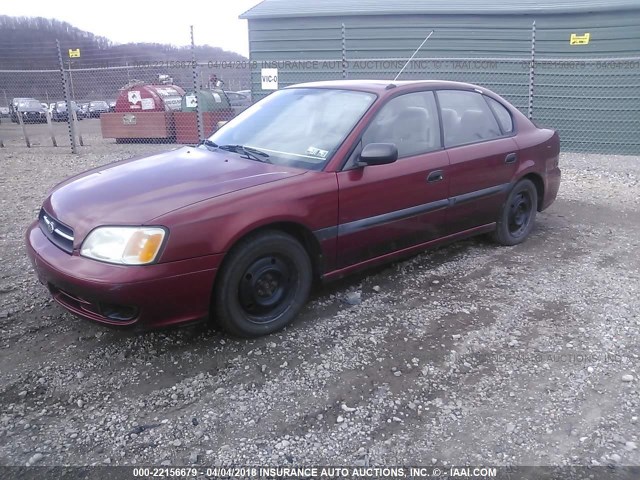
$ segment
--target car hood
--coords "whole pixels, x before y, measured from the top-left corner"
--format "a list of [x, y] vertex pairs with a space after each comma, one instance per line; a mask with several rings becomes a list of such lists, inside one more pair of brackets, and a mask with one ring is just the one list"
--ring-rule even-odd
[[201, 148], [183, 148], [152, 156], [129, 160], [98, 168], [68, 179], [55, 187], [42, 206], [46, 211], [74, 230], [76, 239], [82, 239], [92, 229], [100, 225], [142, 225], [165, 213], [214, 197], [305, 173], [303, 170], [282, 167], [248, 159], [229, 152], [216, 152]]

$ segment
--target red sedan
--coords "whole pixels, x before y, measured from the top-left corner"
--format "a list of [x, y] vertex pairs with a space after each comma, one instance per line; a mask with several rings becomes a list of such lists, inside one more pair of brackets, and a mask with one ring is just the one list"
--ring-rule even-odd
[[508, 102], [481, 86], [441, 81], [338, 81], [298, 85], [277, 91], [243, 112], [198, 146], [112, 164], [83, 173], [58, 185], [44, 202], [38, 219], [26, 232], [27, 249], [39, 278], [61, 305], [81, 317], [109, 325], [158, 327], [212, 318], [234, 335], [253, 336], [271, 333], [290, 323], [304, 306], [314, 279], [329, 280], [460, 238], [489, 233], [503, 246], [521, 243], [532, 230], [536, 213], [545, 209], [555, 200], [560, 181], [558, 133], [537, 127]]

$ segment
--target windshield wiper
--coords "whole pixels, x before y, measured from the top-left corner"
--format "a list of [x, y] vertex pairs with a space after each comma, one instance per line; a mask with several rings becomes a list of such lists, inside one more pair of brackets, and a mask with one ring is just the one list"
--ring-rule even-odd
[[248, 158], [254, 160], [266, 163], [273, 163], [268, 160], [269, 154], [260, 150], [254, 148], [241, 145], [216, 145], [219, 149], [236, 153], [243, 154]]
[[206, 139], [202, 141], [197, 145], [203, 145], [207, 147], [218, 148], [219, 146], [214, 142], [210, 140]]

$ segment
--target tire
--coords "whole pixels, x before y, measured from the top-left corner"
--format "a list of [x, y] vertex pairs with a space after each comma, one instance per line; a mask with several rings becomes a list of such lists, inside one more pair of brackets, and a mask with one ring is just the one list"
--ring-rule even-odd
[[513, 188], [509, 194], [500, 214], [493, 237], [497, 243], [507, 246], [512, 246], [521, 243], [527, 238], [534, 226], [537, 207], [538, 197], [536, 187], [530, 180], [525, 179], [518, 182]]
[[279, 231], [267, 231], [247, 237], [232, 249], [219, 272], [213, 298], [213, 310], [217, 323], [229, 333], [241, 337], [255, 337], [270, 334], [283, 328], [294, 320], [304, 305], [308, 297], [312, 282], [312, 267], [310, 259], [304, 247], [292, 236]]

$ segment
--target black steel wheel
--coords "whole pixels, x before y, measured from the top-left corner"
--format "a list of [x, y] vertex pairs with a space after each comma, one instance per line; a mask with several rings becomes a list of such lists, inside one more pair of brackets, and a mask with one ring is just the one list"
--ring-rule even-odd
[[524, 241], [530, 233], [533, 227], [537, 210], [538, 197], [535, 185], [529, 179], [525, 179], [518, 182], [510, 192], [501, 212], [494, 234], [494, 239], [499, 243], [505, 245], [515, 245]]
[[312, 281], [312, 269], [309, 257], [303, 246], [293, 237], [285, 233], [277, 231], [266, 231], [246, 238], [233, 248], [223, 265], [216, 282], [213, 308], [217, 322], [230, 333], [243, 337], [252, 337], [269, 334], [282, 328], [292, 321], [304, 305], [308, 296]]

